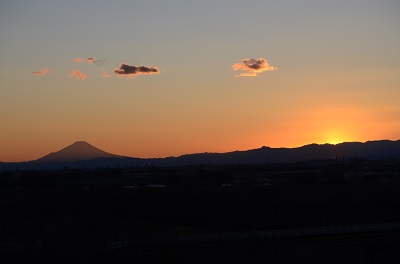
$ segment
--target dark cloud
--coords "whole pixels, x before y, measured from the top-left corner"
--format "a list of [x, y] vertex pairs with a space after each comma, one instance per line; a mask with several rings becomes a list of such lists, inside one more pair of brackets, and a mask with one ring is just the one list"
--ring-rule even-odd
[[270, 71], [277, 70], [277, 68], [269, 65], [266, 59], [262, 58], [254, 59], [250, 58], [246, 58], [239, 63], [236, 63], [231, 67], [235, 70], [242, 70], [246, 72], [239, 75], [234, 76], [236, 77], [249, 76], [257, 76], [258, 73], [261, 73], [265, 71]]
[[119, 68], [114, 70], [114, 72], [116, 75], [127, 76], [129, 79], [129, 77], [133, 77], [137, 75], [145, 74], [149, 75], [154, 74], [159, 74], [160, 72], [160, 70], [156, 67], [152, 66], [148, 67], [144, 66], [133, 66], [125, 64], [121, 64]]

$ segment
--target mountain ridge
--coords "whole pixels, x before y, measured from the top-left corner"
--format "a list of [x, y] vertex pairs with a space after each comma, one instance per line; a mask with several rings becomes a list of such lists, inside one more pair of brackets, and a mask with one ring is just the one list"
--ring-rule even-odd
[[[331, 160], [347, 161], [353, 159], [376, 160], [400, 160], [400, 140], [395, 141], [387, 140], [374, 140], [376, 141], [358, 142], [345, 142], [337, 144], [310, 144], [294, 148], [272, 148], [264, 146], [254, 149], [221, 153], [212, 153], [208, 152], [188, 154], [174, 157], [156, 158], [139, 158], [116, 155], [104, 151], [95, 147], [84, 141], [78, 141], [64, 148], [57, 152], [53, 152], [43, 157], [36, 160], [26, 162], [0, 163], [0, 169], [6, 170], [25, 169], [61, 169], [65, 167], [74, 168], [95, 168], [118, 167], [145, 167], [149, 166], [166, 167], [192, 166], [205, 165], [254, 164], [285, 163], [289, 163]], [[76, 155], [71, 157], [74, 152]]]

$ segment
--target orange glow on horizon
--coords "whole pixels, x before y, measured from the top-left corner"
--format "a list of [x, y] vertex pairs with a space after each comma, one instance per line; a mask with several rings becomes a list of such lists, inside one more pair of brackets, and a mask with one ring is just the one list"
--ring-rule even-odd
[[[319, 144], [336, 144], [344, 142], [363, 142], [373, 140], [399, 140], [398, 133], [400, 124], [392, 119], [382, 120], [381, 116], [386, 116], [387, 110], [377, 111], [371, 108], [365, 108], [355, 105], [337, 105], [320, 103], [311, 104], [305, 109], [293, 104], [293, 108], [284, 109], [280, 112], [274, 113], [262, 120], [266, 114], [261, 111], [246, 116], [252, 116], [254, 120], [242, 118], [236, 114], [216, 115], [215, 119], [201, 117], [190, 123], [190, 117], [183, 116], [178, 122], [173, 119], [163, 118], [157, 123], [138, 114], [132, 116], [138, 123], [124, 122], [114, 119], [114, 115], [93, 117], [81, 109], [70, 108], [88, 119], [82, 119], [77, 118], [72, 129], [70, 124], [61, 119], [54, 119], [51, 128], [47, 127], [45, 123], [16, 123], [12, 126], [7, 126], [3, 128], [4, 137], [11, 139], [1, 145], [3, 152], [0, 157], [1, 162], [12, 162], [34, 160], [50, 153], [61, 149], [79, 140], [84, 140], [96, 147], [113, 154], [142, 158], [158, 158], [205, 152], [215, 152], [219, 153], [248, 150], [267, 146], [273, 148], [295, 148], [314, 143]], [[35, 132], [27, 137], [24, 131], [31, 130]], [[49, 136], [44, 141], [40, 137], [47, 132]], [[84, 127], [86, 120], [92, 122], [90, 127]], [[178, 113], [174, 116], [181, 117]]]
[[325, 140], [325, 142], [320, 142], [323, 143], [334, 144], [334, 145], [345, 142], [349, 142], [354, 141], [352, 136], [345, 132], [341, 129], [333, 129], [331, 130], [326, 132], [324, 136]]

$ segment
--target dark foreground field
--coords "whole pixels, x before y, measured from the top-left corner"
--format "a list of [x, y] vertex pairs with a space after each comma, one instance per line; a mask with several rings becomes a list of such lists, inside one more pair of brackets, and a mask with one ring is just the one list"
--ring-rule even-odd
[[[338, 183], [334, 184], [284, 184], [256, 186], [204, 186], [129, 188], [112, 187], [104, 188], [75, 188], [5, 189], [0, 192], [0, 245], [2, 257], [15, 262], [72, 263], [228, 263], [384, 263], [392, 258], [400, 258], [399, 230], [386, 229], [382, 231], [366, 230], [362, 232], [326, 233], [301, 233], [304, 228], [325, 228], [335, 226], [354, 226], [400, 222], [400, 184], [359, 183], [353, 184]], [[230, 238], [204, 241], [196, 240], [195, 235], [226, 234]], [[264, 230], [285, 230], [273, 238], [257, 237]], [[241, 239], [231, 239], [229, 234], [236, 234]], [[184, 236], [194, 240], [190, 243], [182, 240]], [[161, 238], [172, 242], [154, 243]], [[297, 234], [289, 230], [300, 230]]]

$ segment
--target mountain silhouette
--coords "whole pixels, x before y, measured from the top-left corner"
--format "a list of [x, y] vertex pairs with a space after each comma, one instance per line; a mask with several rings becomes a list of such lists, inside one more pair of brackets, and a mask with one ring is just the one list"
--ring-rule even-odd
[[381, 140], [379, 141], [368, 141], [364, 143], [358, 142], [346, 142], [334, 145], [330, 144], [311, 144], [295, 148], [277, 148], [263, 147], [256, 149], [223, 153], [201, 153], [184, 155], [177, 158], [183, 165], [185, 160], [187, 164], [191, 165], [204, 164], [213, 164], [217, 165], [228, 164], [254, 164], [277, 163], [286, 163], [310, 161], [323, 160], [333, 160], [338, 159], [347, 161], [353, 159], [380, 160], [385, 160], [392, 159], [396, 160], [400, 159], [400, 141]]
[[389, 160], [396, 161], [400, 160], [400, 141], [381, 140], [379, 141], [368, 141], [364, 143], [358, 142], [346, 142], [334, 145], [330, 144], [311, 144], [295, 148], [277, 148], [263, 147], [255, 149], [222, 153], [201, 153], [187, 154], [175, 157], [159, 158], [137, 158], [117, 155], [106, 152], [95, 147], [84, 141], [78, 141], [60, 151], [51, 153], [39, 159], [25, 162], [0, 163], [0, 170], [22, 170], [59, 169], [64, 167], [77, 168], [147, 167], [151, 166], [164, 167], [194, 166], [203, 165], [256, 164], [288, 163], [303, 162], [315, 162], [327, 160], [333, 161], [345, 162], [353, 160]]
[[38, 162], [64, 162], [84, 160], [91, 160], [101, 158], [121, 158], [124, 156], [120, 156], [109, 153], [95, 147], [88, 143], [84, 141], [78, 141], [56, 152], [53, 152], [35, 161]]

